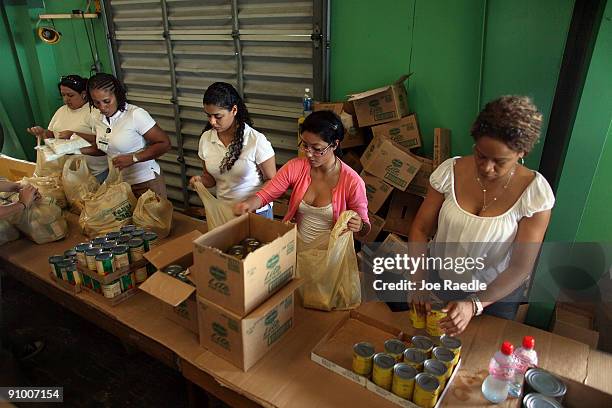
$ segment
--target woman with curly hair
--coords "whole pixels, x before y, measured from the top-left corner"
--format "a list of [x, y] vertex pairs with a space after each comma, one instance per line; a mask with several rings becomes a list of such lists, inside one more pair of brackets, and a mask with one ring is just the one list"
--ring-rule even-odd
[[[271, 144], [264, 135], [253, 128], [246, 105], [234, 87], [228, 83], [216, 82], [207, 88], [203, 97], [204, 111], [208, 118], [208, 122], [200, 138], [198, 155], [202, 160], [203, 172], [201, 176], [193, 176], [189, 183], [193, 185], [197, 180], [208, 188], [216, 186], [216, 194], [218, 199], [230, 206], [245, 199], [259, 190], [264, 182], [273, 178], [276, 173], [275, 154]], [[272, 206], [269, 204], [255, 209], [258, 214], [268, 218], [273, 218]]]
[[[448, 316], [439, 324], [447, 334], [456, 335], [464, 331], [473, 316], [483, 313], [513, 320], [546, 231], [555, 199], [552, 190], [545, 178], [538, 172], [525, 167], [523, 159], [532, 149], [539, 137], [542, 123], [542, 114], [527, 96], [503, 96], [487, 104], [478, 116], [471, 129], [471, 134], [474, 140], [473, 155], [448, 159], [432, 173], [427, 195], [411, 227], [409, 238], [414, 248], [423, 253], [425, 245], [431, 238], [428, 255], [438, 257], [465, 255], [472, 257], [481, 255], [481, 264], [468, 268], [455, 266], [450, 268], [438, 267], [437, 271], [429, 271], [429, 278], [437, 281], [470, 282], [484, 283], [479, 290], [457, 290], [434, 292], [435, 297], [447, 304], [443, 310]], [[429, 310], [431, 294], [420, 291], [412, 295], [412, 302], [417, 312], [422, 314]]]

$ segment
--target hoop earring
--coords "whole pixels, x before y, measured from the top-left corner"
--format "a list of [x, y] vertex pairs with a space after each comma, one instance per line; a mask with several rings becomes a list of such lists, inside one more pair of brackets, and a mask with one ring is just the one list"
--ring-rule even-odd
[[520, 164], [524, 166], [524, 159], [522, 156], [520, 159]]

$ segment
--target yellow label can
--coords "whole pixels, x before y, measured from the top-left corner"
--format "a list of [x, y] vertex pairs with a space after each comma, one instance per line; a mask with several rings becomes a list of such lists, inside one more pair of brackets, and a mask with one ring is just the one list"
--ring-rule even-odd
[[391, 390], [393, 375], [393, 368], [396, 363], [394, 357], [386, 353], [377, 353], [373, 358], [373, 362], [372, 379], [375, 384], [386, 390]]
[[399, 364], [403, 359], [403, 354], [406, 348], [407, 348], [405, 344], [401, 341], [397, 339], [390, 339], [384, 342], [384, 348], [386, 353], [392, 355]]
[[434, 344], [431, 339], [425, 336], [416, 335], [418, 336], [412, 336], [411, 341], [413, 347], [422, 350], [427, 356], [427, 358], [431, 357], [431, 352], [433, 348]]
[[372, 371], [373, 358], [375, 351], [374, 347], [372, 344], [365, 342], [356, 343], [353, 347], [353, 355], [352, 368], [355, 373], [364, 376], [369, 377]]
[[419, 373], [416, 377], [415, 382], [415, 386], [413, 398], [413, 402], [422, 408], [433, 408], [436, 404], [441, 387], [439, 381], [432, 375], [428, 373]]
[[392, 392], [399, 397], [411, 400], [413, 395], [415, 380], [418, 371], [413, 367], [405, 363], [396, 363], [393, 370]]
[[410, 318], [412, 322], [413, 327], [416, 329], [422, 329], [426, 327], [426, 320], [425, 315], [417, 313], [416, 309], [414, 304], [411, 305], [410, 314]]
[[434, 359], [429, 359], [424, 362], [424, 372], [432, 375], [438, 379], [441, 388], [443, 388], [446, 382], [448, 369], [442, 362]]
[[423, 364], [427, 357], [425, 353], [421, 350], [414, 348], [407, 348], [404, 352], [404, 363], [405, 363], [415, 368], [419, 372], [423, 370]]
[[432, 357], [437, 360], [443, 363], [448, 369], [446, 378], [449, 378], [452, 372], [453, 364], [455, 357], [454, 353], [450, 350], [446, 348], [442, 347], [435, 347], [432, 352]]
[[462, 347], [462, 343], [460, 339], [456, 337], [446, 336], [448, 335], [444, 335], [440, 337], [440, 342], [441, 346], [446, 348], [453, 352], [455, 356], [453, 362], [453, 367], [457, 364], [460, 357]]
[[426, 330], [427, 334], [433, 337], [438, 337], [443, 335], [444, 333], [440, 327], [439, 322], [447, 316], [447, 313], [441, 311], [442, 306], [434, 305], [436, 306], [432, 306], [432, 310], [427, 314], [426, 321]]

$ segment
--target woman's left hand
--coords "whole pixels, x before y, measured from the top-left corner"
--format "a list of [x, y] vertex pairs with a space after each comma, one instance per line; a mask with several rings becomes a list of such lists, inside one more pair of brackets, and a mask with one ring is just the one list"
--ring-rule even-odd
[[349, 219], [347, 223], [347, 229], [346, 229], [341, 233], [343, 234], [349, 231], [354, 232], [352, 233], [357, 233], [361, 230], [363, 226], [363, 222], [360, 216], [356, 215]]
[[70, 139], [70, 137], [75, 133], [71, 130], [65, 130], [57, 133], [57, 138], [62, 139]]
[[467, 327], [473, 316], [473, 308], [471, 300], [463, 300], [461, 301], [452, 301], [448, 303], [446, 307], [442, 309], [442, 312], [446, 312], [447, 316], [440, 320], [440, 328], [448, 335], [455, 336], [461, 334]]
[[118, 170], [122, 170], [134, 164], [133, 157], [132, 159], [132, 154], [127, 154], [123, 155], [119, 155], [112, 159], [113, 164]]

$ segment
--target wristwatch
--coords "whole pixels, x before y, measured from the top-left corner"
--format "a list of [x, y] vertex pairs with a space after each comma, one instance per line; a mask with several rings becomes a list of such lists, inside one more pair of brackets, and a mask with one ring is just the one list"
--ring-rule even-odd
[[473, 304], [474, 310], [474, 316], [478, 316], [482, 314], [484, 308], [479, 298], [475, 295], [469, 295], [468, 297], [470, 298]]
[[136, 155], [137, 154], [133, 154], [132, 156], [132, 160], [134, 164], [135, 163], [139, 162], [139, 160]]

